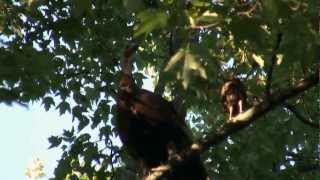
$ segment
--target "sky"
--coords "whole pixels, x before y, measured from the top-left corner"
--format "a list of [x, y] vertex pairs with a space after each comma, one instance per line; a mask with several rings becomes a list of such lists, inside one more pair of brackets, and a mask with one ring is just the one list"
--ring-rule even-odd
[[62, 152], [59, 148], [48, 149], [49, 145], [48, 138], [52, 135], [57, 135], [61, 134], [64, 128], [70, 129], [72, 126], [71, 115], [66, 115], [60, 116], [58, 111], [54, 109], [46, 112], [39, 102], [35, 104], [32, 104], [27, 108], [18, 105], [8, 106], [0, 103], [0, 119], [1, 123], [0, 128], [0, 140], [1, 144], [0, 153], [0, 180], [26, 180], [27, 178], [25, 174], [27, 167], [31, 164], [34, 159], [39, 158], [43, 163], [44, 167], [44, 171], [46, 175], [43, 179], [47, 179], [53, 176], [53, 171]]

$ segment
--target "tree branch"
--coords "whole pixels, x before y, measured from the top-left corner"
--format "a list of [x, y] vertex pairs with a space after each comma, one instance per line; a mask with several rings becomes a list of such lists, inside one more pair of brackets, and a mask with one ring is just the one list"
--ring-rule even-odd
[[271, 84], [273, 73], [274, 66], [276, 62], [276, 54], [280, 46], [280, 45], [282, 38], [282, 34], [280, 31], [277, 35], [277, 40], [274, 48], [273, 49], [272, 54], [271, 63], [267, 72], [266, 89], [266, 93], [265, 91], [266, 96], [270, 96], [271, 90]]
[[285, 101], [301, 93], [318, 84], [319, 80], [318, 71], [310, 76], [302, 80], [293, 87], [284, 89], [278, 92], [271, 93], [267, 101], [266, 99], [258, 104], [250, 108], [246, 111], [233, 118], [231, 122], [226, 123], [216, 130], [217, 131], [208, 135], [207, 138], [199, 142], [199, 144], [201, 151], [207, 151], [210, 147], [219, 143], [226, 139], [229, 136], [247, 127], [252, 123], [265, 114], [277, 106], [282, 104]]
[[[233, 118], [231, 122], [227, 122], [219, 128], [218, 128], [216, 132], [213, 132], [207, 136], [204, 140], [200, 140], [199, 142], [192, 145], [188, 151], [188, 154], [195, 154], [203, 152], [208, 150], [212, 146], [220, 143], [226, 139], [229, 136], [247, 127], [252, 123], [265, 114], [277, 106], [282, 104], [285, 101], [296, 96], [301, 93], [315, 86], [319, 83], [319, 79], [318, 72], [317, 72], [302, 80], [293, 87], [284, 89], [278, 92], [276, 92], [270, 95], [266, 101], [266, 99], [258, 104], [253, 106], [246, 111]], [[191, 158], [187, 155], [183, 160], [175, 163], [169, 162], [168, 164], [160, 166], [160, 171], [153, 172], [149, 175], [153, 178], [149, 178], [152, 180], [160, 178], [165, 177], [172, 172], [179, 169], [186, 163], [186, 159]], [[164, 168], [161, 169], [161, 167], [166, 167]]]
[[240, 11], [236, 14], [239, 16], [241, 16], [252, 17], [251, 13], [254, 12], [257, 8], [260, 2], [256, 1], [253, 5], [253, 2], [249, 1], [245, 2], [240, 4], [241, 7], [239, 8], [244, 9], [246, 10], [238, 10]]
[[161, 68], [159, 74], [159, 79], [154, 91], [156, 93], [154, 94], [162, 95], [164, 91], [165, 85], [164, 78], [163, 73], [164, 75], [164, 69], [167, 64], [169, 61], [171, 57], [174, 53], [174, 36], [173, 31], [174, 31], [173, 29], [170, 33], [170, 37], [168, 43], [168, 55], [170, 55], [166, 58], [164, 60], [161, 65]]
[[209, 29], [217, 26], [219, 23], [211, 23], [213, 24], [201, 25], [192, 25], [191, 24], [190, 29], [201, 29], [199, 30], [204, 29]]
[[318, 128], [320, 128], [320, 124], [316, 123], [309, 118], [305, 117], [301, 114], [296, 107], [287, 103], [284, 103], [283, 106], [293, 113], [296, 117], [298, 119], [305, 124], [306, 124], [314, 128], [320, 129]]

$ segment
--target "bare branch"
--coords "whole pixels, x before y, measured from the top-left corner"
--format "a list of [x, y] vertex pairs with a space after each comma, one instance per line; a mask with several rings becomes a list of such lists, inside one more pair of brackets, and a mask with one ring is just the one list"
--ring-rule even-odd
[[[194, 177], [190, 178], [190, 172], [186, 173], [185, 170], [187, 169], [191, 170], [191, 168], [194, 172], [199, 171], [201, 172], [205, 170], [201, 163], [200, 158], [200, 154], [199, 147], [196, 145], [192, 145], [188, 150], [181, 153], [178, 155], [177, 153], [171, 160], [170, 158], [168, 164], [161, 165], [152, 169], [151, 172], [148, 177], [143, 180], [149, 180], [168, 179], [194, 179]], [[209, 178], [207, 177], [198, 177], [199, 179], [204, 180], [204, 179], [209, 180]], [[190, 167], [191, 164], [193, 168]], [[201, 168], [198, 169], [197, 166]], [[202, 173], [206, 174], [205, 172]]]
[[273, 69], [276, 62], [276, 54], [280, 46], [280, 45], [282, 38], [282, 33], [278, 33], [277, 36], [277, 40], [274, 48], [273, 49], [272, 54], [271, 63], [267, 72], [266, 90], [266, 93], [265, 91], [266, 96], [270, 96], [271, 90], [271, 84], [273, 73]]
[[189, 28], [192, 29], [209, 29], [217, 26], [219, 23], [211, 23], [213, 24], [201, 25], [193, 25]]
[[314, 128], [320, 129], [318, 128], [320, 128], [320, 124], [316, 123], [309, 118], [305, 117], [301, 114], [296, 107], [287, 103], [284, 103], [283, 106], [293, 113], [296, 117], [298, 119], [305, 124], [306, 124]]
[[241, 8], [245, 8], [246, 10], [239, 11], [237, 14], [239, 16], [241, 16], [252, 17], [252, 13], [256, 10], [259, 4], [259, 2], [258, 1], [253, 4], [251, 1], [249, 1], [242, 4], [244, 5], [241, 5]]

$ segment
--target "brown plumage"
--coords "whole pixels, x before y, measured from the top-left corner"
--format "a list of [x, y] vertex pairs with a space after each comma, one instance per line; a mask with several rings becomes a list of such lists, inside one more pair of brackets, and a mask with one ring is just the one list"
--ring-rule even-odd
[[223, 105], [226, 112], [227, 112], [229, 116], [229, 120], [241, 113], [242, 113], [245, 108], [246, 104], [246, 99], [247, 97], [245, 87], [243, 84], [240, 80], [236, 78], [231, 78], [233, 79], [225, 81], [222, 87], [220, 93]]
[[[121, 140], [131, 156], [143, 165], [144, 173], [145, 178], [152, 169], [156, 168], [161, 165], [167, 163], [171, 156], [171, 152], [180, 153], [191, 146], [192, 142], [185, 130], [186, 127], [184, 118], [177, 113], [172, 103], [158, 95], [146, 90], [138, 88], [135, 84], [132, 75], [132, 56], [137, 46], [128, 47], [124, 54], [124, 59], [121, 63], [121, 70], [117, 103], [117, 129]], [[184, 166], [186, 171], [191, 173], [182, 173], [168, 176], [170, 180], [177, 180], [181, 179], [190, 180], [204, 180], [206, 176], [205, 170], [199, 158], [194, 158], [193, 162]]]

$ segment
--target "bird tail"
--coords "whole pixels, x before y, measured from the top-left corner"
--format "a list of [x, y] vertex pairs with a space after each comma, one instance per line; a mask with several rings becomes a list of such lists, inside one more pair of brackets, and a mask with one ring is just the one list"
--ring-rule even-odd
[[208, 176], [205, 168], [200, 157], [200, 154], [197, 152], [192, 152], [192, 154], [189, 154], [181, 165], [177, 167], [177, 168], [175, 171], [175, 177], [171, 179], [188, 180], [208, 180]]
[[206, 170], [200, 157], [200, 152], [191, 148], [193, 150], [185, 152], [184, 152], [171, 156], [170, 155], [169, 163], [171, 167], [170, 166], [170, 171], [167, 171], [163, 174], [162, 174], [160, 178], [155, 178], [158, 180], [164, 180], [162, 179], [171, 180], [209, 180]]

